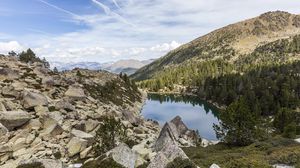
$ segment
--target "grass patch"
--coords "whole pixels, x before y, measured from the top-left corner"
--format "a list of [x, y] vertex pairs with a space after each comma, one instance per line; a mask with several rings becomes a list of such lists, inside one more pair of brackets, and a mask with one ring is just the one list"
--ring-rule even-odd
[[231, 147], [224, 144], [219, 144], [214, 146], [210, 146], [206, 148], [200, 147], [196, 147], [184, 148], [184, 150], [191, 160], [199, 166], [202, 167], [208, 167], [214, 163], [218, 164], [220, 167], [229, 168], [268, 168], [275, 164], [286, 164], [291, 165], [298, 166], [300, 161], [300, 145], [296, 143], [292, 140], [277, 136], [262, 142], [257, 142], [245, 147]]

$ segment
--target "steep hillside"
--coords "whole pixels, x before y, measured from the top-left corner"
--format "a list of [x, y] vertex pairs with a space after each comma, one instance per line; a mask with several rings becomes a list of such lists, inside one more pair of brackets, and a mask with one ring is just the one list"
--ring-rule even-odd
[[[29, 164], [29, 167], [39, 167], [31, 164], [38, 164], [50, 165], [57, 168], [67, 167], [78, 160], [85, 160], [96, 156], [95, 152], [96, 141], [99, 136], [98, 130], [103, 124], [107, 124], [107, 117], [112, 117], [126, 128], [126, 140], [121, 141], [132, 146], [141, 143], [145, 143], [149, 144], [154, 143], [158, 133], [158, 125], [152, 122], [144, 120], [139, 114], [145, 97], [129, 79], [125, 74], [121, 76], [104, 71], [96, 71], [77, 69], [60, 73], [52, 71], [41, 62], [27, 63], [21, 62], [18, 57], [8, 56], [0, 56], [0, 168], [21, 168], [17, 165]], [[144, 138], [140, 138], [142, 133]], [[148, 153], [152, 153], [149, 148]], [[104, 142], [107, 143], [116, 143], [114, 142]], [[141, 165], [144, 161], [138, 163]]]
[[[261, 55], [258, 57], [252, 57], [254, 52], [258, 52], [260, 47], [263, 47], [267, 45], [271, 45], [273, 46], [268, 48], [271, 53], [277, 47], [273, 43], [279, 44], [278, 40], [288, 39], [279, 46], [288, 46], [288, 43], [292, 41], [294, 36], [300, 34], [300, 15], [296, 15], [285, 12], [278, 11], [274, 12], [270, 12], [263, 14], [258, 17], [233, 24], [214, 31], [204, 36], [198, 38], [170, 52], [165, 56], [150, 64], [142, 68], [132, 75], [133, 78], [137, 80], [143, 80], [152, 78], [156, 78], [165, 71], [166, 72], [171, 71], [179, 67], [189, 67], [198, 64], [202, 64], [199, 62], [212, 61], [219, 59], [226, 63], [237, 65], [245, 64], [242, 60], [251, 60], [251, 63], [261, 63], [273, 56], [269, 54]], [[282, 59], [276, 60], [281, 62], [298, 59], [300, 58], [298, 54], [294, 52], [286, 55], [284, 51], [280, 53]], [[297, 42], [296, 47], [300, 44]], [[288, 56], [288, 59], [284, 58]]]

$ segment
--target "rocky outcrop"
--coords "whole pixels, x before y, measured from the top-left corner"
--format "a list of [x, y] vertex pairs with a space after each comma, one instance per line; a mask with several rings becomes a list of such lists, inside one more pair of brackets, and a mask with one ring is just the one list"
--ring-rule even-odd
[[158, 138], [154, 145], [154, 149], [157, 153], [155, 157], [151, 160], [151, 162], [148, 167], [149, 168], [164, 168], [168, 165], [167, 164], [171, 162], [176, 158], [188, 159], [187, 155], [184, 152], [180, 147], [181, 146], [193, 146], [197, 145], [199, 138], [195, 131], [188, 129], [188, 127], [183, 123], [182, 119], [178, 116], [171, 120], [171, 121], [166, 123], [162, 129]]
[[164, 125], [157, 140], [155, 144], [155, 149], [156, 151], [160, 151], [166, 144], [172, 144], [174, 143], [179, 145], [180, 146], [196, 146], [199, 140], [199, 135], [197, 135], [196, 131], [192, 130], [189, 130], [182, 120], [178, 115], [177, 117], [176, 117], [172, 120]]
[[30, 114], [26, 113], [28, 112], [20, 111], [10, 111], [8, 112], [0, 112], [0, 123], [5, 126], [8, 130], [12, 130], [17, 127], [19, 127], [23, 125], [28, 122], [31, 118]]

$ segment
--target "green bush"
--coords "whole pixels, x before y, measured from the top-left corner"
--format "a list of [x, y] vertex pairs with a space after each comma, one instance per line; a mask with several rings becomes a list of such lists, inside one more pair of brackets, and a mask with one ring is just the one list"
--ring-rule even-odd
[[93, 150], [94, 148], [94, 151], [97, 156], [100, 156], [110, 150], [116, 147], [116, 143], [125, 139], [126, 137], [125, 128], [122, 123], [118, 120], [116, 120], [112, 117], [104, 117], [103, 119], [103, 123], [101, 124], [99, 128], [96, 132], [95, 140]]
[[296, 129], [296, 134], [299, 135], [300, 135], [300, 126], [297, 126]]
[[292, 138], [290, 139], [296, 138], [297, 131], [297, 127], [296, 123], [292, 122], [294, 123], [292, 123], [288, 125], [284, 128], [283, 136], [287, 138]]
[[179, 157], [176, 158], [171, 162], [167, 164], [166, 168], [197, 168], [197, 167], [191, 160], [187, 159], [183, 159]]

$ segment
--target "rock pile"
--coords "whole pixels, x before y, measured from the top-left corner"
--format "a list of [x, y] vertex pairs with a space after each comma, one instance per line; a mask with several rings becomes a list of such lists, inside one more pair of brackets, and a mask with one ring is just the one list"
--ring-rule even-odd
[[[145, 154], [143, 146], [147, 149], [157, 139], [158, 126], [151, 122], [146, 121], [140, 116], [139, 112], [143, 104], [144, 95], [126, 85], [123, 79], [116, 75], [103, 71], [93, 71], [76, 69], [68, 72], [56, 73], [46, 68], [40, 63], [27, 64], [20, 62], [14, 57], [0, 56], [0, 163], [0, 168], [14, 168], [20, 165], [33, 164], [42, 164], [45, 168], [55, 167], [59, 168], [70, 164], [79, 159], [85, 160], [93, 157], [92, 147], [96, 131], [104, 116], [112, 116], [119, 119], [127, 128], [126, 133], [141, 146], [135, 146], [136, 151], [132, 158], [142, 155], [141, 160], [150, 158], [149, 154]], [[98, 89], [97, 96], [92, 89], [108, 87], [109, 83], [114, 83], [119, 90], [109, 93], [114, 96], [106, 95], [106, 97], [101, 96], [102, 92]], [[112, 152], [113, 158], [120, 158], [117, 152]], [[125, 92], [131, 95], [123, 94]], [[118, 98], [116, 102], [114, 98]]]

